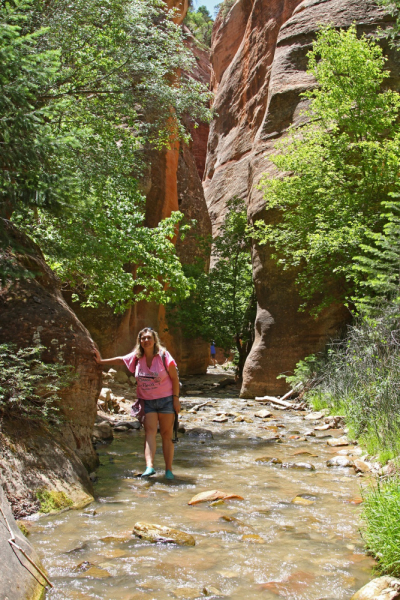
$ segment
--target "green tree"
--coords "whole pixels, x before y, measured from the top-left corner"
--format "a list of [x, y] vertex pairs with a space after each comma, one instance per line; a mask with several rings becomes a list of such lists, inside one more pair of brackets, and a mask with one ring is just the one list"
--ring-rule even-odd
[[200, 336], [209, 341], [214, 340], [216, 345], [224, 349], [228, 355], [233, 349], [237, 355], [237, 368], [239, 377], [241, 378], [245, 360], [250, 351], [254, 338], [254, 325], [256, 304], [254, 286], [252, 278], [252, 267], [250, 249], [250, 239], [247, 233], [247, 216], [244, 201], [235, 197], [227, 205], [227, 213], [218, 235], [212, 241], [212, 265], [208, 273], [204, 273], [204, 264], [198, 264], [187, 269], [196, 282], [196, 288], [187, 299], [171, 309], [169, 321], [180, 326], [188, 337]]
[[[142, 172], [147, 148], [166, 148], [177, 138], [187, 138], [183, 118], [190, 109], [192, 120], [209, 118], [207, 90], [184, 73], [189, 72], [194, 58], [185, 46], [182, 31], [173, 21], [174, 15], [160, 0], [78, 0], [72, 3], [65, 0], [55, 0], [50, 3], [30, 0], [2, 4], [0, 11], [1, 92], [0, 149], [0, 203], [3, 215], [10, 216], [38, 242], [51, 265], [66, 284], [77, 285], [90, 306], [104, 300], [120, 311], [133, 299], [144, 297], [160, 301], [186, 294], [190, 285], [184, 275], [171, 243], [181, 216], [176, 214], [149, 233], [144, 226], [144, 199], [138, 191], [137, 178]], [[132, 293], [133, 272], [138, 292]]]
[[398, 120], [400, 97], [398, 93], [383, 88], [384, 81], [390, 74], [384, 70], [385, 59], [379, 46], [372, 39], [358, 38], [354, 25], [348, 31], [337, 31], [329, 27], [321, 30], [310, 54], [308, 72], [315, 77], [318, 87], [303, 95], [311, 100], [307, 124], [290, 130], [288, 137], [279, 144], [279, 152], [271, 159], [280, 172], [271, 180], [264, 178], [261, 184], [265, 191], [266, 207], [270, 212], [270, 223], [257, 222], [255, 235], [261, 242], [270, 244], [272, 254], [283, 269], [296, 268], [299, 290], [306, 301], [318, 299], [320, 308], [334, 301], [349, 301], [352, 296], [360, 294], [360, 272], [353, 269], [355, 257], [363, 253], [363, 247], [369, 242], [371, 234], [379, 233], [389, 218], [381, 209], [397, 190], [400, 171], [400, 141]]
[[211, 39], [213, 26], [214, 22], [207, 8], [203, 5], [196, 10], [194, 10], [193, 6], [190, 6], [187, 14], [185, 18], [184, 23], [189, 29], [197, 40], [203, 45], [209, 49], [211, 46]]

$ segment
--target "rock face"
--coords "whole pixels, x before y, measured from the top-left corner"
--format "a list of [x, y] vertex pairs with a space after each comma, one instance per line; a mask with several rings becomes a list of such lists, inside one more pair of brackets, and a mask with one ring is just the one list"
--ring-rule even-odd
[[13, 536], [17, 545], [21, 548], [38, 567], [43, 572], [43, 567], [37, 554], [28, 541], [19, 529], [15, 521], [9, 505], [0, 485], [0, 562], [2, 570], [0, 580], [0, 597], [9, 600], [39, 600], [42, 596], [46, 583], [44, 579], [31, 563], [29, 562], [22, 552], [11, 545], [8, 540]]
[[[226, 214], [226, 202], [235, 195], [247, 200], [249, 222], [259, 219], [271, 220], [270, 216], [265, 213], [263, 195], [256, 187], [263, 172], [272, 175], [273, 169], [267, 157], [273, 152], [276, 141], [284, 135], [289, 125], [302, 119], [301, 113], [306, 104], [299, 94], [315, 85], [313, 78], [306, 74], [307, 54], [320, 24], [331, 24], [338, 27], [346, 27], [356, 21], [359, 32], [373, 33], [379, 27], [385, 28], [391, 20], [372, 0], [238, 0], [224, 17], [221, 11], [214, 25], [212, 48], [212, 86], [216, 94], [214, 106], [217, 115], [210, 128], [206, 166], [203, 183], [214, 232], [218, 229]], [[323, 311], [317, 320], [297, 311], [301, 303], [294, 284], [294, 273], [286, 271], [282, 273], [271, 259], [269, 248], [254, 246], [253, 251], [253, 269], [258, 305], [255, 327], [255, 343], [244, 367], [242, 397], [284, 393], [287, 387], [283, 379], [275, 379], [281, 372], [292, 372], [297, 361], [323, 348], [326, 342], [348, 319], [348, 312], [341, 306], [333, 305]], [[399, 75], [399, 65], [395, 63], [394, 54], [389, 53], [389, 63], [395, 76]]]
[[4, 418], [1, 426], [0, 463], [0, 476], [8, 497], [28, 503], [34, 489], [42, 487], [57, 488], [56, 481], [67, 482], [65, 492], [81, 489], [83, 496], [90, 491], [90, 484], [85, 467], [92, 471], [98, 460], [91, 442], [92, 430], [96, 415], [96, 402], [101, 386], [101, 371], [96, 364], [93, 355], [93, 343], [87, 331], [67, 305], [60, 292], [56, 278], [45, 262], [38, 247], [6, 220], [0, 220], [0, 235], [3, 250], [0, 257], [3, 268], [12, 257], [6, 248], [10, 244], [19, 250], [14, 252], [14, 262], [21, 269], [27, 269], [35, 274], [34, 278], [25, 277], [7, 283], [0, 291], [0, 343], [13, 343], [19, 348], [40, 344], [49, 349], [42, 355], [43, 361], [54, 362], [60, 358], [74, 367], [77, 377], [69, 387], [60, 392], [61, 399], [60, 410], [65, 420], [60, 432], [51, 433], [43, 426], [37, 426], [14, 419]]

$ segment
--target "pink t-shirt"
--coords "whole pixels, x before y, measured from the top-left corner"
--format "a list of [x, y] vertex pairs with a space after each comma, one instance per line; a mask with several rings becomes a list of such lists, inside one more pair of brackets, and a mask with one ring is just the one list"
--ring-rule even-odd
[[[172, 381], [164, 366], [163, 360], [159, 354], [154, 355], [150, 369], [147, 365], [146, 356], [137, 359], [133, 352], [123, 357], [124, 362], [127, 367], [135, 376], [137, 383], [137, 397], [146, 400], [152, 400], [173, 395]], [[165, 353], [165, 362], [167, 370], [171, 364], [177, 366], [175, 361], [167, 350]]]

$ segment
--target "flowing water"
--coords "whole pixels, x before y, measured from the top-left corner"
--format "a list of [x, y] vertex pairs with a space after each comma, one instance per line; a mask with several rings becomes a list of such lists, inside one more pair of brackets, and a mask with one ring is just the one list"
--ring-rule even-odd
[[[101, 464], [95, 486], [96, 501], [83, 510], [74, 510], [39, 519], [30, 538], [41, 556], [55, 588], [48, 593], [47, 599], [161, 600], [173, 598], [191, 599], [208, 597], [252, 600], [286, 598], [292, 600], [349, 599], [353, 593], [371, 579], [372, 560], [364, 554], [358, 531], [360, 480], [350, 468], [327, 468], [326, 463], [335, 450], [326, 445], [326, 437], [301, 439], [301, 434], [310, 430], [310, 423], [304, 420], [304, 413], [271, 409], [273, 419], [265, 420], [252, 416], [262, 407], [259, 403], [224, 397], [214, 398], [196, 414], [183, 413], [181, 420], [187, 427], [201, 427], [213, 432], [213, 439], [180, 435], [174, 462], [175, 481], [165, 481], [162, 456], [158, 449], [156, 457], [157, 475], [146, 482], [135, 476], [143, 467], [143, 432], [134, 431], [117, 434], [113, 442], [98, 448]], [[195, 547], [180, 547], [169, 544], [153, 544], [132, 536], [132, 529], [137, 520], [166, 525], [192, 534], [196, 541]], [[188, 506], [190, 499], [199, 492], [213, 489], [239, 494], [244, 499]], [[273, 456], [284, 462], [309, 462], [315, 466], [315, 471], [301, 470], [256, 462], [257, 457]], [[232, 414], [225, 423], [212, 422], [216, 412], [238, 413], [252, 418], [253, 422], [234, 423]], [[291, 502], [298, 495], [311, 502], [304, 505]], [[206, 400], [186, 398], [186, 407]], [[267, 441], [278, 433], [282, 436], [281, 441]], [[299, 449], [316, 455], [294, 455]], [[340, 431], [327, 433], [340, 436]]]

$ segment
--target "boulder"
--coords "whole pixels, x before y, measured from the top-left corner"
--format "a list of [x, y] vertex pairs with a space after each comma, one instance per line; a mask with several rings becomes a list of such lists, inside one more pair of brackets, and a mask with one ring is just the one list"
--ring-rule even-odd
[[[25, 536], [21, 532], [15, 521], [9, 504], [0, 485], [0, 562], [1, 566], [0, 589], [0, 598], [10, 600], [40, 600], [47, 584], [41, 573], [47, 575], [36, 552]], [[24, 553], [19, 549], [9, 543], [10, 538], [14, 538], [15, 544], [24, 551]], [[36, 566], [32, 565], [24, 555], [25, 553]]]
[[153, 543], [171, 543], [183, 546], [195, 546], [195, 540], [193, 536], [184, 532], [169, 527], [156, 524], [152, 524], [143, 522], [138, 522], [134, 525], [133, 534], [140, 538]]
[[90, 472], [98, 465], [98, 458], [92, 445], [91, 436], [97, 408], [96, 404], [101, 388], [101, 371], [94, 359], [94, 344], [88, 332], [64, 300], [59, 287], [59, 282], [45, 261], [40, 249], [26, 236], [20, 232], [8, 220], [0, 219], [0, 261], [5, 268], [12, 262], [19, 270], [36, 274], [11, 280], [0, 291], [0, 343], [13, 343], [19, 348], [40, 344], [46, 348], [41, 360], [51, 363], [61, 360], [74, 368], [77, 377], [70, 385], [59, 392], [61, 399], [59, 407], [64, 420], [59, 429], [49, 429], [43, 424], [21, 419], [18, 415], [4, 415], [0, 437], [0, 480], [13, 509], [24, 514], [38, 509], [34, 491], [49, 485], [49, 489], [68, 487], [65, 491], [69, 498], [74, 488], [77, 496], [87, 497], [91, 495], [91, 485], [85, 466]]
[[351, 597], [351, 600], [395, 600], [400, 598], [400, 579], [388, 576], [384, 576], [375, 579], [368, 583]]
[[109, 388], [102, 388], [100, 392], [99, 399], [99, 400], [103, 401], [107, 403], [109, 402], [111, 398], [112, 390]]
[[354, 459], [354, 465], [356, 472], [367, 473], [371, 471], [371, 469], [370, 465], [362, 460], [358, 459]]
[[103, 421], [95, 424], [93, 430], [93, 435], [96, 439], [104, 441], [113, 440], [113, 429], [111, 425], [108, 421]]
[[126, 372], [121, 370], [119, 370], [115, 373], [114, 377], [114, 381], [117, 383], [122, 384], [128, 383], [129, 379], [129, 378]]

